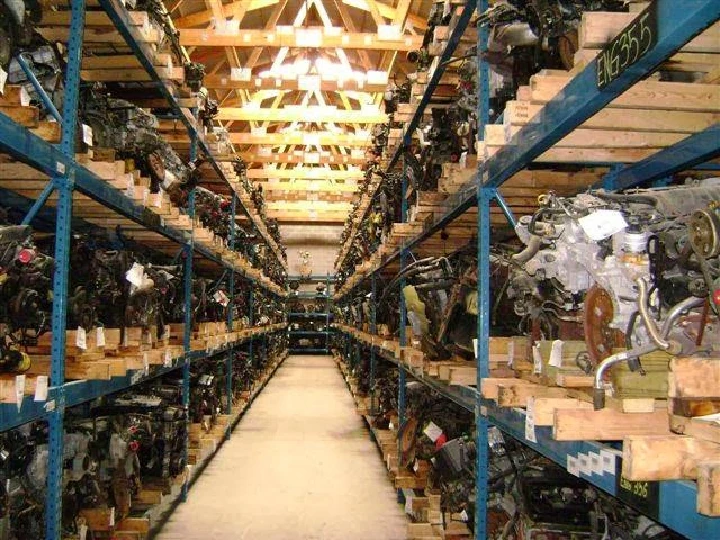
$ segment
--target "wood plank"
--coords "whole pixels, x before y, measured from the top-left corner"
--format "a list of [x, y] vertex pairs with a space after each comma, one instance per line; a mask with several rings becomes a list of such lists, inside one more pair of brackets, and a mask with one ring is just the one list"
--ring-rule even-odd
[[622, 475], [631, 481], [638, 480], [648, 481], [653, 480], [670, 480], [695, 478], [698, 474], [697, 465], [700, 461], [720, 459], [720, 445], [690, 437], [675, 435], [665, 436], [633, 437], [624, 438], [623, 448]]
[[378, 112], [367, 112], [360, 110], [351, 110], [329, 109], [318, 106], [297, 107], [299, 108], [287, 107], [276, 109], [259, 109], [228, 107], [221, 107], [216, 118], [219, 120], [279, 122], [314, 122], [364, 124], [372, 124], [385, 123], [389, 120], [386, 114]]
[[537, 426], [553, 426], [554, 411], [557, 409], [592, 409], [592, 405], [573, 398], [533, 397], [532, 400], [532, 406], [528, 405], [528, 410], [532, 409], [533, 415], [533, 423]]
[[6, 115], [16, 123], [28, 128], [37, 128], [39, 125], [39, 108], [32, 106], [0, 105], [0, 113]]
[[[609, 108], [640, 109], [679, 111], [690, 111], [714, 113], [720, 112], [720, 86], [711, 84], [671, 82], [644, 80], [634, 85], [608, 105]], [[531, 77], [532, 103], [546, 103], [555, 97], [562, 88], [571, 81], [571, 77], [543, 76], [542, 73]]]
[[[149, 74], [144, 68], [132, 69], [125, 69], [111, 68], [109, 69], [85, 69], [81, 70], [81, 77], [84, 81], [91, 82], [113, 82], [117, 81], [132, 82], [139, 82], [152, 80]], [[180, 81], [184, 81], [184, 71], [183, 67], [171, 68], [155, 67], [156, 71], [161, 79]]]
[[669, 397], [686, 398], [715, 398], [720, 397], [720, 358], [674, 358], [670, 363], [670, 371], [668, 375], [669, 389], [668, 393]]
[[[584, 12], [579, 30], [579, 48], [602, 48], [613, 39], [637, 17], [637, 13], [609, 12]], [[686, 52], [711, 53], [716, 54], [720, 53], [720, 23], [715, 23], [682, 47], [681, 51]]]
[[699, 514], [716, 517], [720, 515], [720, 460], [704, 461], [697, 464], [698, 475], [696, 479], [697, 481], [697, 510]]
[[671, 415], [670, 420], [671, 426], [671, 430], [676, 433], [691, 436], [703, 440], [720, 444], [720, 425], [715, 421], [707, 421], [700, 418], [689, 418], [675, 415]]
[[364, 173], [360, 170], [334, 170], [315, 167], [304, 167], [281, 169], [266, 167], [264, 168], [247, 170], [247, 177], [252, 180], [259, 179], [268, 179], [311, 180], [323, 180], [344, 181], [353, 180], [358, 181], [364, 179]]
[[536, 397], [567, 397], [566, 391], [560, 388], [556, 388], [530, 383], [525, 384], [499, 385], [497, 402], [500, 407], [526, 407], [529, 399]]
[[343, 32], [323, 33], [322, 29], [313, 29], [310, 35], [307, 30], [299, 31], [293, 29], [289, 31], [282, 29], [267, 30], [245, 29], [237, 34], [221, 34], [214, 30], [198, 29], [185, 29], [180, 31], [180, 44], [185, 46], [206, 47], [250, 47], [331, 48], [398, 51], [407, 52], [416, 50], [421, 47], [423, 36], [404, 36], [398, 39], [380, 39], [377, 34], [369, 33], [355, 33]]
[[553, 424], [553, 439], [561, 441], [594, 440], [609, 441], [621, 440], [631, 435], [646, 435], [667, 434], [669, 430], [667, 413], [663, 410], [652, 413], [626, 414], [612, 409], [592, 410], [566, 410], [555, 410]]
[[246, 163], [281, 163], [296, 164], [313, 163], [322, 165], [331, 164], [364, 165], [368, 160], [364, 157], [354, 158], [345, 154], [331, 154], [307, 152], [301, 153], [276, 153], [274, 152], [265, 154], [248, 152], [240, 152], [239, 155]]

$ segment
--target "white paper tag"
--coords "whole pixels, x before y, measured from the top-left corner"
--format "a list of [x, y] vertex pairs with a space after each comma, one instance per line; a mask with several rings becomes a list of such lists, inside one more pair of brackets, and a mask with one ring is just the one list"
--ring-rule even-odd
[[151, 194], [151, 206], [157, 208], [161, 208], [162, 206], [162, 194], [160, 191], [159, 193]]
[[587, 236], [592, 240], [597, 241], [601, 241], [626, 228], [627, 224], [621, 212], [616, 210], [603, 209], [599, 209], [583, 217], [579, 218], [578, 222]]
[[507, 366], [511, 368], [513, 367], [514, 363], [514, 355], [515, 343], [513, 339], [510, 339], [508, 343], [507, 358]]
[[48, 390], [48, 376], [42, 375], [36, 377], [36, 386], [34, 398], [34, 402], [42, 402], [47, 400]]
[[4, 86], [8, 78], [8, 73], [3, 70], [1, 66], [0, 68], [0, 94], [4, 94]]
[[83, 350], [87, 350], [87, 333], [83, 327], [79, 326], [76, 333], [76, 346]]
[[533, 374], [540, 374], [542, 371], [542, 358], [539, 347], [536, 343], [532, 348], [533, 362]]
[[144, 269], [143, 265], [134, 262], [130, 270], [127, 271], [125, 275], [126, 279], [132, 284], [137, 287], [141, 286], [143, 282]]
[[427, 425], [422, 432], [433, 442], [434, 442], [443, 434], [443, 430], [441, 428], [431, 421]]
[[55, 410], [55, 400], [51, 400], [51, 401], [46, 402], [44, 408], [46, 412], [51, 412]]
[[412, 508], [413, 502], [413, 497], [411, 496], [405, 496], [405, 505], [404, 510], [405, 508], [405, 513], [411, 516], [413, 512]]
[[535, 431], [534, 420], [534, 398], [529, 398], [527, 402], [526, 414], [525, 419], [525, 439], [533, 443], [537, 443], [537, 439]]
[[229, 301], [229, 299], [225, 293], [222, 289], [218, 289], [215, 293], [213, 297], [215, 301], [224, 307], [228, 305]]
[[463, 509], [460, 514], [460, 518], [462, 522], [467, 523], [469, 519], [469, 517], [465, 509]]
[[[393, 422], [389, 422], [388, 429], [390, 430], [394, 430], [395, 427]], [[347, 378], [346, 379], [347, 381]]]
[[473, 339], [473, 345], [475, 354], [475, 358], [477, 361], [478, 355], [478, 341], [477, 339]]
[[579, 476], [579, 467], [578, 460], [576, 457], [568, 455], [567, 458], [566, 468], [569, 473], [575, 476]]
[[563, 341], [559, 340], [554, 340], [551, 346], [551, 349], [549, 361], [549, 365], [558, 368], [562, 368], [562, 357]]
[[147, 352], [143, 352], [143, 356], [144, 374], [147, 376], [149, 373], [149, 362]]
[[592, 470], [591, 465], [590, 458], [588, 454], [580, 453], [578, 456], [578, 466], [579, 472], [588, 476], [592, 474]]
[[15, 388], [16, 394], [17, 406], [18, 412], [21, 409], [25, 391], [26, 380], [26, 376], [24, 375], [17, 375], [15, 378]]
[[604, 473], [607, 473], [612, 475], [616, 475], [616, 459], [615, 455], [612, 451], [603, 449], [600, 453], [600, 457], [602, 462], [602, 468]]
[[86, 124], [82, 124], [82, 139], [85, 144], [89, 146], [93, 146], [93, 135], [92, 128]]
[[110, 509], [109, 518], [109, 526], [114, 527], [115, 525], [115, 507], [111, 507]]
[[106, 344], [104, 329], [104, 327], [97, 327], [96, 330], [96, 343], [98, 347], [104, 347]]
[[416, 472], [417, 472], [419, 467], [418, 465], [418, 461], [416, 460], [414, 460], [413, 467], [413, 471]]
[[170, 367], [172, 364], [172, 357], [171, 353], [169, 349], [164, 350], [163, 363], [164, 367]]
[[78, 531], [79, 535], [79, 540], [87, 540], [88, 526], [84, 523], [79, 525]]
[[590, 462], [590, 467], [592, 474], [601, 475], [603, 474], [603, 466], [601, 458], [600, 453], [594, 452], [589, 452], [588, 455]]

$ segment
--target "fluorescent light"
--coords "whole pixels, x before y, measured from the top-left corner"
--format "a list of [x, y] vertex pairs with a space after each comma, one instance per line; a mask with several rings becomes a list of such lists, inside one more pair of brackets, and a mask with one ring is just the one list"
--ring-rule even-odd
[[368, 70], [366, 77], [368, 84], [387, 84], [388, 80], [388, 73], [384, 71]]
[[297, 29], [295, 33], [296, 43], [297, 47], [321, 47], [323, 40], [323, 33], [321, 29], [303, 28], [305, 29]]
[[378, 25], [378, 40], [395, 40], [399, 39], [402, 35], [402, 29], [400, 25]]
[[267, 128], [265, 127], [260, 126], [256, 127], [252, 127], [251, 130], [251, 134], [257, 136], [262, 135], [266, 135], [267, 133]]

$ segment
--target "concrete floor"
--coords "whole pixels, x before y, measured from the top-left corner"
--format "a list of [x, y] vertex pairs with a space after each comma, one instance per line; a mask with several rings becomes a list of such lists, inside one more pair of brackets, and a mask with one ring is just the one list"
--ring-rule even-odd
[[399, 540], [406, 537], [406, 521], [376, 448], [355, 409], [352, 399], [339, 371], [330, 356], [289, 356], [255, 402], [232, 435], [191, 489], [187, 502], [179, 506], [157, 537], [158, 540], [310, 540]]

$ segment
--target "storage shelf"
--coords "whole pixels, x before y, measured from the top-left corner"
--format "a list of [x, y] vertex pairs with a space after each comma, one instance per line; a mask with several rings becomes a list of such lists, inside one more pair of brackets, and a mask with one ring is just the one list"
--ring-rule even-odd
[[[171, 89], [161, 78], [152, 59], [154, 55], [152, 50], [147, 44], [142, 42], [137, 27], [132, 24], [127, 10], [122, 4], [120, 0], [99, 0], [100, 6], [105, 10], [117, 29], [121, 33], [130, 49], [140, 62], [168, 103], [175, 116], [180, 119], [200, 148], [219, 177], [234, 191], [235, 189], [227, 180], [215, 157], [208, 146], [197, 126], [197, 122], [189, 110], [181, 108]], [[271, 238], [264, 225], [255, 212], [244, 206], [243, 202], [238, 198], [238, 202], [249, 217], [264, 240], [271, 248], [274, 255], [283, 268], [287, 271], [287, 263], [282, 257], [276, 242]]]
[[[447, 66], [447, 62], [452, 58], [453, 54], [466, 30], [471, 18], [477, 7], [477, 0], [467, 0], [455, 27], [448, 38], [448, 43], [439, 58], [438, 65], [433, 72], [421, 99], [416, 108], [411, 120], [407, 125], [403, 134], [403, 140], [394, 153], [386, 168], [386, 172], [390, 171], [395, 165], [402, 154], [404, 147], [409, 143], [423, 116], [425, 109], [430, 102], [431, 98], [443, 75]], [[347, 241], [341, 249], [341, 256], [334, 267], [339, 268], [342, 264], [357, 230], [368, 215], [371, 207], [371, 202], [377, 194], [377, 189], [372, 193], [363, 194], [363, 198], [368, 197], [369, 201], [360, 217], [353, 226]], [[358, 208], [363, 207], [361, 202]]]
[[[336, 329], [350, 337], [374, 348], [380, 357], [397, 365], [416, 380], [469, 411], [474, 413], [478, 404], [491, 424], [537, 451], [561, 466], [567, 468], [569, 459], [587, 456], [591, 453], [611, 458], [611, 470], [578, 470], [577, 475], [613, 496], [618, 496], [617, 479], [621, 469], [622, 452], [610, 445], [594, 441], [561, 442], [552, 439], [552, 427], [534, 426], [536, 442], [526, 439], [526, 413], [523, 409], [497, 406], [494, 402], [481, 398], [474, 387], [451, 386], [422, 374], [379, 347], [378, 343], [370, 344], [342, 328]], [[697, 491], [694, 483], [687, 481], [659, 481], [660, 497], [657, 520], [689, 538], [720, 538], [720, 519], [703, 516], [696, 512], [695, 505]]]
[[49, 387], [47, 400], [35, 402], [33, 396], [24, 396], [19, 410], [16, 404], [0, 404], [0, 431], [5, 431], [26, 423], [38, 420], [55, 408], [56, 404], [62, 400], [65, 407], [71, 407], [97, 398], [105, 395], [123, 390], [182, 367], [186, 358], [191, 362], [196, 362], [226, 351], [233, 347], [259, 336], [284, 330], [284, 324], [265, 327], [256, 327], [250, 330], [251, 333], [235, 341], [211, 350], [192, 351], [172, 359], [169, 366], [149, 366], [149, 371], [139, 370], [130, 370], [123, 376], [113, 377], [108, 380], [79, 380], [66, 382], [62, 387]]
[[330, 331], [290, 331], [287, 333], [291, 336], [324, 336], [330, 333]]
[[332, 313], [321, 312], [309, 313], [294, 313], [292, 312], [287, 314], [289, 318], [290, 317], [307, 318], [320, 318], [333, 317]]

